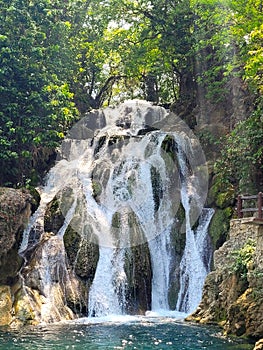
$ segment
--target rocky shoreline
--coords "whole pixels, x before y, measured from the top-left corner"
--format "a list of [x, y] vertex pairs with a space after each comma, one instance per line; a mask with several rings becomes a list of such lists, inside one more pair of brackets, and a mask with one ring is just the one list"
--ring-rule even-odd
[[[202, 300], [198, 308], [192, 315], [188, 317], [188, 321], [194, 321], [205, 324], [217, 324], [221, 326], [226, 334], [233, 334], [239, 336], [251, 337], [257, 340], [263, 337], [263, 292], [262, 288], [263, 284], [263, 223], [244, 218], [232, 220], [230, 224], [229, 238], [219, 249], [214, 252], [214, 270], [207, 276], [203, 292]], [[262, 349], [263, 341], [262, 340], [257, 343], [256, 349]]]

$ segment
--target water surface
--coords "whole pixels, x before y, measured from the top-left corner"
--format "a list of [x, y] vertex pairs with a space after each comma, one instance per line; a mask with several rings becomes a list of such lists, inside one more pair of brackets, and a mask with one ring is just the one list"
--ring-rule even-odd
[[92, 350], [101, 349], [125, 349], [129, 350], [133, 349], [158, 350], [174, 349], [181, 350], [209, 349], [214, 350], [248, 350], [253, 349], [253, 345], [240, 339], [223, 337], [218, 328], [195, 325], [168, 318], [133, 318], [131, 317], [124, 322], [116, 320], [110, 322], [106, 320], [96, 322], [96, 318], [92, 322], [86, 318], [76, 323], [63, 323], [16, 331], [10, 331], [0, 330], [0, 349], [10, 350], [17, 349], [39, 350], [58, 349], [73, 349], [80, 350], [87, 349]]

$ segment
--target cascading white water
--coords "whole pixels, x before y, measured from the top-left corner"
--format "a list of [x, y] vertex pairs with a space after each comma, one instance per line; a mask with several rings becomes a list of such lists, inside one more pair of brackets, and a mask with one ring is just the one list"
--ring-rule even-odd
[[[75, 126], [70, 139], [65, 140], [61, 153], [61, 158], [51, 171], [44, 189], [40, 208], [35, 215], [34, 220], [24, 235], [21, 252], [26, 251], [35, 224], [42, 225], [47, 202], [66, 188], [73, 189], [73, 198], [64, 195], [60, 208], [66, 220], [57, 235], [62, 243], [60, 249], [63, 249], [63, 236], [69, 224], [83, 238], [87, 234], [83, 227], [88, 225], [89, 239], [99, 246], [99, 257], [96, 267], [96, 271], [89, 290], [88, 316], [102, 316], [126, 313], [129, 307], [127, 297], [131, 289], [137, 289], [136, 285], [130, 285], [129, 276], [136, 266], [127, 266], [127, 256], [132, 257], [134, 247], [146, 244], [149, 250], [152, 275], [151, 298], [151, 307], [154, 311], [169, 310], [169, 290], [171, 294], [171, 272], [173, 257], [172, 241], [177, 221], [177, 212], [181, 202], [185, 211], [185, 222], [182, 230], [176, 234], [186, 234], [185, 250], [180, 265], [180, 289], [176, 307], [178, 311], [190, 312], [197, 306], [208, 267], [204, 262], [206, 253], [207, 230], [212, 214], [212, 210], [205, 210], [194, 233], [191, 227], [201, 213], [206, 192], [206, 183], [204, 178], [205, 168], [199, 144], [192, 134], [187, 135], [185, 125], [182, 130], [177, 123], [174, 130], [166, 132], [155, 127], [170, 114], [164, 109], [142, 101], [130, 101], [115, 109], [106, 109], [101, 115], [105, 120], [105, 126], [100, 130], [95, 132], [92, 139], [78, 139], [80, 135], [91, 133], [83, 130], [87, 121], [81, 122], [79, 131]], [[46, 283], [45, 294], [54, 290], [55, 283], [48, 279], [49, 267], [38, 272]], [[48, 257], [47, 244], [42, 258]]]
[[100, 257], [95, 276], [89, 295], [89, 316], [102, 316], [123, 314], [124, 298], [121, 298], [124, 292], [126, 276], [123, 267], [123, 252], [116, 252], [112, 247], [100, 247]]
[[178, 142], [179, 146], [178, 153], [178, 158], [182, 172], [181, 200], [185, 211], [185, 219], [186, 241], [184, 253], [180, 265], [180, 289], [176, 308], [181, 311], [188, 313], [190, 313], [194, 311], [201, 300], [202, 292], [202, 288], [206, 277], [209, 271], [209, 264], [205, 263], [206, 246], [208, 227], [213, 214], [213, 209], [203, 209], [202, 216], [200, 214], [199, 223], [195, 231], [192, 229], [191, 218], [193, 207], [191, 206], [191, 202], [199, 203], [200, 200], [197, 189], [199, 185], [199, 178], [194, 176], [190, 175], [187, 163], [187, 157], [192, 155], [185, 151], [185, 141], [179, 138]]
[[[165, 188], [168, 176], [164, 159], [161, 155], [161, 144], [165, 137], [164, 133], [156, 134], [130, 140], [127, 145], [123, 145], [121, 150], [115, 150], [115, 155], [111, 154], [107, 164], [111, 172], [107, 183], [100, 197], [100, 201], [103, 205], [104, 210], [113, 218], [114, 213], [120, 213], [121, 217], [120, 227], [117, 228], [119, 238], [114, 241], [114, 232], [116, 228], [111, 226], [112, 241], [105, 241], [105, 235], [99, 235], [100, 247], [100, 257], [97, 269], [90, 293], [89, 310], [90, 315], [98, 315], [117, 314], [123, 311], [123, 296], [125, 292], [125, 283], [126, 277], [124, 269], [124, 250], [128, 247], [139, 244], [147, 240], [152, 258], [153, 274], [153, 283], [152, 304], [154, 309], [168, 309], [168, 302], [167, 298], [169, 267], [169, 231], [170, 223], [173, 219], [172, 200], [168, 193], [163, 192], [159, 205], [159, 210], [155, 213], [156, 204], [154, 200], [151, 169], [155, 166], [160, 176], [161, 186]], [[129, 226], [127, 218], [129, 213], [133, 212], [140, 222], [140, 227], [145, 236], [142, 237], [133, 237], [129, 235]], [[105, 155], [108, 148], [107, 143], [101, 153]], [[106, 285], [112, 287], [105, 290]], [[104, 248], [105, 244], [111, 247]]]

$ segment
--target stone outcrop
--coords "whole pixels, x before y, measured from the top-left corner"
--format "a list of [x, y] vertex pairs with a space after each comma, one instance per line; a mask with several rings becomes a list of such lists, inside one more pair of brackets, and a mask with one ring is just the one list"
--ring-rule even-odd
[[9, 188], [0, 188], [0, 316], [0, 325], [9, 325], [12, 320], [12, 308], [18, 280], [18, 273], [22, 266], [23, 260], [18, 253], [19, 246], [21, 242], [23, 232], [28, 222], [31, 212], [32, 204], [35, 205], [33, 198], [27, 190], [17, 190]]
[[254, 337], [258, 339], [262, 337], [263, 333], [263, 293], [262, 289], [263, 283], [263, 224], [252, 220], [244, 219], [231, 220], [230, 231], [230, 238], [214, 254], [214, 270], [207, 277], [203, 292], [202, 300], [197, 310], [187, 319], [209, 324], [218, 324], [223, 327], [226, 333], [241, 336], [245, 336]]
[[260, 339], [255, 345], [254, 350], [263, 350], [263, 339]]
[[0, 188], [0, 285], [12, 285], [17, 279], [17, 273], [21, 266], [22, 260], [17, 252], [22, 238], [22, 233], [28, 222], [31, 212], [31, 205], [32, 197], [28, 191], [16, 190], [9, 188]]

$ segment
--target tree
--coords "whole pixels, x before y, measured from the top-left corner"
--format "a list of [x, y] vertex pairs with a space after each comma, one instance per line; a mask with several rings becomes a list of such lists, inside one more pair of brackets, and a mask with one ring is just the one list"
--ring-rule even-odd
[[231, 10], [232, 20], [230, 30], [231, 34], [235, 41], [237, 53], [231, 67], [241, 67], [240, 71], [243, 79], [248, 85], [249, 90], [254, 102], [252, 111], [247, 119], [237, 124], [233, 131], [229, 134], [223, 144], [221, 156], [216, 165], [218, 182], [225, 188], [233, 187], [236, 193], [254, 193], [262, 189], [263, 183], [263, 149], [262, 145], [263, 133], [263, 122], [262, 118], [263, 102], [262, 98], [263, 86], [263, 57], [262, 53], [263, 35], [262, 29], [263, 9], [262, 1], [243, 1], [229, 0], [228, 4]]
[[[193, 77], [193, 71], [192, 40], [193, 14], [190, 7], [189, 2], [175, 1], [168, 0], [164, 1], [113, 1], [112, 2], [116, 11], [120, 23], [127, 23], [130, 27], [130, 33], [135, 26], [136, 41], [131, 41], [133, 49], [130, 55], [130, 59], [124, 56], [124, 62], [134, 67], [133, 73], [137, 69], [138, 78], [144, 83], [146, 90], [153, 90], [153, 85], [155, 85], [155, 91], [158, 95], [155, 102], [166, 103], [176, 99], [185, 100], [191, 98], [194, 94], [194, 90], [195, 83]], [[139, 63], [134, 66], [134, 62]], [[140, 65], [143, 70], [139, 70]]]
[[[181, 117], [196, 114], [197, 107], [224, 104], [226, 113], [226, 121], [230, 125], [228, 115], [234, 92], [234, 82], [239, 79], [241, 89], [247, 90], [248, 85], [256, 103], [259, 114], [262, 109], [262, 5], [260, 0], [191, 0], [187, 1], [177, 0], [72, 0], [66, 1], [0, 0], [1, 9], [0, 88], [1, 93], [0, 108], [0, 149], [1, 183], [23, 183], [34, 167], [41, 168], [45, 163], [74, 120], [91, 109], [119, 102], [128, 98], [143, 98], [158, 104], [171, 105]], [[248, 108], [244, 107], [246, 117]], [[237, 123], [235, 119], [230, 128]], [[209, 108], [204, 108], [205, 115]]]
[[70, 52], [66, 49], [71, 25], [65, 18], [64, 14], [67, 9], [62, 1], [52, 4], [48, 1], [37, 2], [13, 0], [7, 1], [1, 0], [1, 20], [0, 83], [1, 98], [0, 103], [0, 153], [1, 183], [8, 184], [23, 183], [37, 163], [45, 163], [67, 128], [78, 115], [73, 103], [73, 95], [69, 90], [67, 78], [71, 74], [70, 63]]
[[263, 19], [263, 4], [261, 0], [251, 0], [245, 1], [229, 0], [229, 5], [234, 14], [234, 20], [231, 28], [232, 32], [236, 39], [240, 51], [239, 60], [244, 68], [244, 77], [248, 82], [252, 91], [256, 94], [258, 98], [262, 99], [263, 89], [263, 45], [263, 27], [262, 23]]

